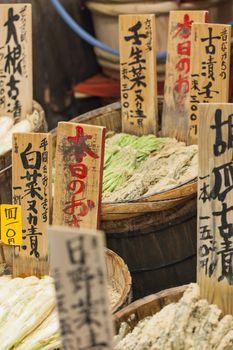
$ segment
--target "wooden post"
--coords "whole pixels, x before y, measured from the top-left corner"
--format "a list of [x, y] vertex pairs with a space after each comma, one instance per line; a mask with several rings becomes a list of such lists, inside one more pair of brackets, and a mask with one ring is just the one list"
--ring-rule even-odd
[[107, 282], [103, 243], [103, 235], [97, 231], [78, 230], [73, 228], [59, 227], [53, 226], [49, 229], [50, 251], [52, 272], [55, 282], [58, 304], [58, 308], [62, 341], [66, 348], [78, 350], [85, 349], [104, 349], [108, 350], [113, 349], [113, 327], [107, 291]]
[[32, 112], [33, 86], [32, 85], [32, 10], [30, 4], [9, 4], [5, 5], [1, 4], [0, 7], [0, 69], [0, 115], [6, 115], [13, 116], [15, 120], [17, 120], [25, 118], [27, 114]]
[[201, 297], [205, 298], [210, 302], [218, 305], [224, 314], [233, 314], [233, 164], [232, 160], [233, 148], [233, 104], [200, 104], [199, 109], [200, 115], [199, 126], [199, 170], [198, 193], [198, 239], [197, 262], [197, 278], [201, 291]]
[[231, 25], [209, 24], [204, 24], [194, 23], [192, 28], [191, 61], [191, 85], [190, 89], [189, 124], [189, 144], [197, 144], [198, 140], [198, 135], [199, 103], [228, 102], [229, 100], [229, 87], [230, 65], [231, 33]]
[[55, 190], [53, 212], [53, 225], [81, 227], [79, 228], [91, 228], [95, 229], [99, 227], [100, 221], [100, 208], [102, 192], [103, 163], [104, 157], [105, 133], [105, 127], [93, 126], [82, 124], [60, 122], [58, 125], [57, 134], [56, 163]]
[[12, 168], [13, 204], [18, 204], [22, 206], [23, 246], [15, 248], [13, 264], [13, 273], [14, 277], [24, 277], [33, 275], [42, 276], [49, 273], [48, 254], [48, 246], [47, 229], [49, 222], [49, 217], [51, 209], [51, 200], [52, 144], [51, 135], [42, 133], [13, 133]]
[[169, 27], [168, 46], [167, 53], [166, 72], [165, 85], [164, 100], [162, 122], [162, 135], [168, 137], [174, 137], [181, 141], [187, 141], [188, 130], [189, 108], [190, 75], [191, 42], [192, 22], [206, 22], [208, 13], [207, 11], [170, 11]]
[[121, 92], [122, 110], [122, 128], [123, 132], [139, 135], [150, 134], [156, 134], [157, 130], [157, 80], [156, 57], [156, 38], [155, 15], [121, 15], [119, 19], [120, 57]]

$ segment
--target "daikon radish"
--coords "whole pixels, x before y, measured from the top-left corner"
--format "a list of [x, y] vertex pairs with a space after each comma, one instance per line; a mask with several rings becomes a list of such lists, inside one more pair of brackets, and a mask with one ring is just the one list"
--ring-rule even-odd
[[14, 121], [12, 117], [5, 116], [1, 116], [3, 117], [0, 117], [0, 141], [3, 138], [12, 127], [14, 123]]
[[7, 133], [0, 142], [0, 155], [2, 155], [12, 149], [12, 137], [13, 133], [23, 132], [25, 133], [34, 131], [37, 126], [38, 126], [40, 118], [38, 111], [34, 111], [32, 115], [28, 116], [26, 119], [22, 120], [13, 126]]

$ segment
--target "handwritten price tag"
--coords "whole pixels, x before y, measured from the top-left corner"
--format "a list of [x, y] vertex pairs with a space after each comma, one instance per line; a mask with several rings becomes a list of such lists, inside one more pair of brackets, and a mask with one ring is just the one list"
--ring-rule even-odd
[[1, 216], [1, 239], [4, 244], [9, 245], [21, 245], [22, 243], [22, 217], [21, 206], [19, 205], [2, 205], [0, 206]]

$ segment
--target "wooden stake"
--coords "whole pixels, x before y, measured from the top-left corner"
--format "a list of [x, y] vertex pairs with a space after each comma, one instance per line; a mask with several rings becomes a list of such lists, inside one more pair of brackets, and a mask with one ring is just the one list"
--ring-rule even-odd
[[218, 102], [228, 102], [229, 96], [230, 57], [231, 43], [231, 25], [209, 24], [200, 24], [194, 23], [192, 28], [191, 63], [191, 81], [190, 96], [189, 119], [189, 144], [196, 144], [198, 141], [198, 135], [199, 103]]
[[54, 193], [53, 225], [71, 226], [83, 228], [91, 228], [95, 229], [99, 227], [100, 221], [100, 208], [102, 192], [103, 161], [104, 157], [105, 128], [101, 127], [82, 124], [60, 122], [58, 125], [57, 137], [56, 160], [55, 194]]
[[120, 57], [121, 89], [122, 113], [122, 128], [123, 132], [139, 135], [150, 134], [155, 134], [157, 130], [157, 80], [156, 57], [156, 38], [155, 15], [121, 15], [119, 19]]
[[208, 13], [207, 11], [170, 11], [169, 27], [168, 46], [167, 52], [166, 73], [164, 100], [162, 122], [162, 135], [168, 137], [174, 137], [181, 141], [187, 142], [188, 129], [189, 103], [190, 79], [191, 38], [192, 26], [193, 22], [206, 22]]
[[10, 4], [0, 5], [0, 81], [0, 115], [6, 115], [13, 116], [15, 120], [23, 119], [32, 112], [33, 87], [32, 84], [32, 9], [30, 4], [25, 4]]
[[200, 117], [199, 138], [199, 170], [198, 193], [198, 239], [197, 262], [197, 279], [201, 289], [201, 297], [205, 298], [210, 302], [218, 305], [224, 314], [233, 314], [233, 204], [233, 130], [233, 104], [199, 104]]
[[84, 349], [113, 349], [113, 324], [111, 316], [107, 291], [107, 282], [103, 243], [103, 236], [101, 232], [95, 231], [80, 230], [63, 227], [53, 227], [49, 228], [50, 250], [52, 273], [55, 283], [58, 302], [58, 308], [61, 330], [68, 328], [69, 332], [61, 332], [63, 345], [65, 344], [66, 348], [79, 350]]
[[42, 276], [49, 273], [47, 228], [49, 223], [49, 216], [51, 209], [52, 158], [52, 150], [51, 135], [40, 133], [13, 133], [12, 169], [13, 203], [22, 205], [23, 246], [15, 248], [13, 267], [13, 273], [14, 277], [24, 277], [33, 275]]

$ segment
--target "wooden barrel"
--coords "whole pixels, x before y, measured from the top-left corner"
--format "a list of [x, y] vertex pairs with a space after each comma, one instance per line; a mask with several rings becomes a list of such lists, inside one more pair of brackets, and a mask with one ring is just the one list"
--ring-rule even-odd
[[127, 266], [121, 257], [109, 249], [106, 249], [105, 259], [106, 263], [107, 274], [108, 284], [113, 292], [112, 308], [112, 312], [114, 313], [131, 303], [132, 297], [131, 289], [132, 285], [132, 281], [130, 273]]
[[[5, 154], [1, 156], [0, 157], [0, 204], [8, 204], [12, 202], [12, 180], [11, 161], [12, 163], [11, 156], [11, 151], [10, 151]], [[38, 124], [35, 128], [34, 132], [46, 132], [47, 130], [47, 124], [44, 111], [40, 105], [37, 102], [33, 101], [33, 110], [37, 110], [39, 113], [40, 118], [39, 119]]]
[[[149, 14], [154, 13], [157, 17], [157, 51], [166, 51], [167, 47], [169, 13], [169, 11], [176, 10], [209, 10], [210, 14], [209, 18], [209, 22], [215, 22], [219, 16], [220, 10], [220, 5], [228, 1], [224, 0], [199, 0], [191, 1], [187, 0], [175, 1], [147, 0], [148, 1], [136, 0], [113, 0], [109, 1], [103, 0], [89, 0], [85, 2], [87, 7], [91, 11], [96, 35], [98, 39], [111, 47], [115, 49], [119, 49], [118, 40], [118, 16], [122, 14], [134, 14], [138, 13]], [[116, 79], [120, 79], [119, 70], [119, 58], [100, 49], [95, 49], [98, 62], [106, 74]], [[165, 61], [158, 62], [158, 82], [164, 81], [165, 75]]]
[[[122, 257], [125, 262], [128, 266], [133, 280], [133, 298], [139, 298], [144, 296], [169, 287], [185, 284], [195, 280], [196, 254], [196, 197], [197, 183], [195, 179], [194, 180], [170, 191], [161, 192], [149, 197], [133, 202], [111, 203], [102, 203], [101, 227], [106, 233], [108, 247]], [[117, 132], [121, 132], [121, 110], [120, 103], [114, 103], [114, 104], [89, 112], [71, 121], [85, 124], [106, 126], [108, 131], [113, 130]], [[56, 130], [52, 130], [54, 151], [55, 151], [56, 139]]]
[[177, 287], [164, 290], [158, 293], [150, 295], [134, 302], [118, 312], [114, 316], [116, 334], [119, 330], [122, 322], [126, 322], [129, 326], [131, 330], [136, 326], [138, 322], [149, 316], [153, 316], [156, 313], [160, 311], [165, 306], [169, 304], [178, 302], [183, 295], [187, 287], [188, 286], [183, 286]]

